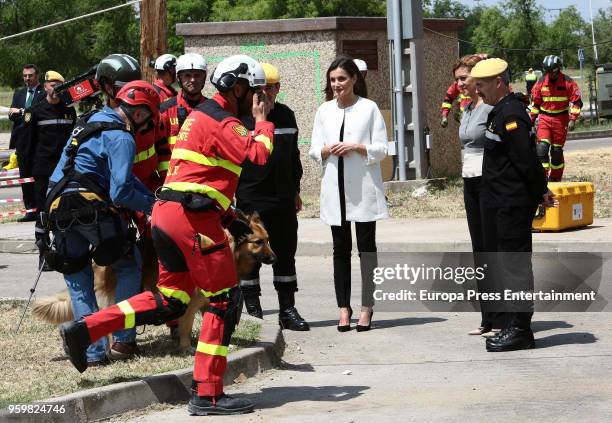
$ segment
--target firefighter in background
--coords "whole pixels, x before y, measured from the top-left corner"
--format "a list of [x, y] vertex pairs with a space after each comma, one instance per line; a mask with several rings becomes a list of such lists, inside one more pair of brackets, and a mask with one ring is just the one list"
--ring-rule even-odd
[[531, 95], [532, 89], [535, 84], [537, 80], [537, 76], [534, 71], [533, 68], [529, 68], [527, 74], [525, 75], [526, 87], [526, 92], [527, 96], [531, 98]]
[[158, 148], [159, 158], [158, 171], [165, 173], [168, 168], [171, 152], [174, 146], [181, 127], [184, 122], [193, 109], [206, 100], [202, 93], [206, 80], [207, 72], [207, 63], [203, 56], [195, 53], [187, 53], [177, 58], [176, 69], [176, 77], [181, 88], [177, 96], [163, 102], [160, 108], [162, 126], [164, 129], [164, 137], [167, 141], [167, 147], [162, 151]]
[[[138, 179], [153, 192], [160, 187], [163, 181], [158, 172], [158, 164], [157, 149], [164, 146], [156, 143], [159, 138], [159, 114], [148, 122], [147, 127], [135, 134], [136, 150], [132, 171]], [[141, 69], [135, 58], [125, 54], [111, 54], [102, 60], [98, 65], [95, 78], [99, 82], [101, 90], [107, 97], [106, 104], [112, 108], [118, 107], [118, 102], [115, 97], [120, 88], [128, 82], [141, 79]]]
[[[92, 258], [98, 265], [111, 266], [117, 277], [116, 300], [121, 301], [140, 292], [141, 259], [138, 249], [134, 248], [125, 219], [116, 208], [121, 207], [150, 214], [154, 201], [153, 194], [131, 173], [135, 152], [133, 134], [146, 127], [148, 122], [158, 113], [159, 97], [152, 85], [142, 81], [134, 81], [124, 85], [113, 97], [118, 107], [112, 108], [107, 106], [90, 117], [86, 123], [81, 119], [63, 151], [61, 158], [50, 179], [49, 190], [45, 206], [46, 219], [55, 236], [53, 248], [45, 253], [45, 257], [53, 269], [63, 273], [70, 294], [75, 317], [79, 319], [98, 310], [94, 289], [94, 277], [90, 263]], [[138, 354], [135, 329], [128, 327], [114, 329], [114, 342], [109, 351], [108, 357], [114, 359], [125, 359]], [[106, 337], [83, 348], [82, 368], [108, 364]]]
[[581, 94], [577, 84], [573, 79], [561, 72], [562, 63], [560, 58], [550, 54], [544, 58], [542, 65], [545, 74], [534, 86], [532, 90], [532, 102], [530, 110], [532, 121], [538, 119], [537, 128], [537, 154], [547, 174], [549, 181], [561, 181], [564, 169], [564, 161], [563, 150], [568, 130], [573, 131], [575, 123], [580, 114], [582, 106]]
[[[218, 91], [213, 97], [197, 107], [185, 121], [177, 138], [166, 180], [153, 210], [152, 232], [160, 263], [159, 292], [145, 292], [79, 320], [63, 324], [60, 330], [72, 364], [82, 373], [86, 368], [85, 351], [89, 344], [103, 337], [109, 332], [145, 324], [158, 324], [175, 319], [184, 313], [196, 285], [209, 300], [209, 306], [203, 315], [201, 332], [195, 355], [191, 398], [187, 410], [192, 414], [238, 414], [252, 410], [253, 403], [246, 399], [234, 398], [224, 394], [223, 381], [230, 337], [238, 321], [241, 300], [233, 256], [224, 228], [228, 228], [236, 240], [243, 239], [250, 231], [248, 223], [236, 218], [231, 205], [245, 159], [259, 165], [265, 164], [273, 147], [274, 125], [266, 120], [270, 104], [260, 98], [261, 87], [265, 84], [265, 76], [260, 64], [249, 56], [239, 55], [227, 58], [219, 63], [212, 75], [211, 82]], [[255, 128], [252, 135], [235, 116], [247, 114], [250, 109], [255, 119]]]
[[[275, 101], [280, 89], [280, 75], [277, 68], [267, 63], [262, 63], [266, 79], [265, 93], [272, 107], [267, 119], [275, 125], [274, 150], [265, 166], [254, 165], [248, 161], [244, 163], [236, 196], [238, 208], [245, 211], [257, 211], [263, 221], [270, 238], [270, 244], [277, 257], [277, 261], [273, 265], [273, 283], [278, 295], [279, 307], [279, 323], [282, 328], [299, 331], [309, 331], [309, 325], [300, 315], [295, 307], [295, 294], [298, 290], [295, 263], [298, 225], [297, 214], [302, 208], [300, 194], [300, 181], [303, 173], [298, 144], [298, 129], [294, 113], [289, 107]], [[259, 271], [261, 264], [253, 269], [252, 273], [240, 282], [247, 312], [254, 317], [263, 318], [263, 313], [259, 299], [261, 292]], [[242, 117], [248, 130], [254, 129], [253, 116]]]
[[[25, 112], [22, 140], [25, 149], [28, 153], [27, 161], [32, 164], [32, 174], [35, 180], [34, 185], [35, 202], [37, 211], [43, 210], [50, 176], [59, 160], [64, 146], [71, 133], [76, 121], [76, 113], [74, 107], [68, 107], [59, 99], [54, 90], [55, 86], [64, 82], [62, 75], [57, 72], [50, 70], [45, 73], [44, 80], [44, 89], [47, 95]], [[35, 227], [35, 238], [41, 242], [50, 243], [38, 221]], [[39, 258], [39, 270], [43, 262], [42, 253]], [[44, 271], [51, 270], [45, 262]]]
[[175, 74], [176, 74], [175, 68], [177, 59], [173, 54], [163, 54], [154, 61], [154, 68], [156, 72], [156, 79], [153, 84], [160, 97], [160, 100], [163, 102], [176, 96], [177, 92], [172, 85], [176, 80]]
[[[457, 100], [456, 106], [459, 114], [463, 112], [465, 108], [472, 102], [471, 98], [463, 94], [461, 89], [459, 89], [458, 82], [454, 81], [447, 89], [446, 94], [441, 105], [440, 111], [441, 115], [441, 127], [446, 128], [448, 125], [448, 116], [453, 108], [453, 103]], [[456, 59], [453, 70], [461, 65], [460, 60], [462, 59]], [[484, 52], [479, 54], [482, 60], [487, 59], [488, 55]]]

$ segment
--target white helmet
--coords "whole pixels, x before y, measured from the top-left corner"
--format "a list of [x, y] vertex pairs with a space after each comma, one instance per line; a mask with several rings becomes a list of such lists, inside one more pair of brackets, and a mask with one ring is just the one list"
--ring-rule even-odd
[[205, 58], [199, 54], [195, 53], [187, 53], [182, 55], [177, 59], [176, 66], [176, 72], [177, 76], [180, 71], [191, 70], [201, 70], [205, 72], [207, 71], [207, 64]]
[[358, 69], [360, 72], [364, 72], [368, 71], [367, 65], [365, 61], [361, 59], [353, 59], [353, 61], [356, 65]]
[[260, 63], [254, 59], [246, 55], [234, 55], [222, 60], [216, 67], [210, 79], [211, 83], [221, 92], [227, 92], [235, 85], [238, 78], [244, 79], [248, 81], [250, 87], [257, 87], [266, 85], [265, 73]]
[[163, 54], [155, 60], [154, 69], [160, 71], [168, 71], [172, 69], [176, 65], [177, 61], [176, 56], [169, 54]]

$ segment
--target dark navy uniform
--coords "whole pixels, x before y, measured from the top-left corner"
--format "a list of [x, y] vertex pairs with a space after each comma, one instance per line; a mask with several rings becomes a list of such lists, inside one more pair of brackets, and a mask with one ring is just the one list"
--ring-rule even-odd
[[[267, 119], [275, 124], [274, 147], [270, 158], [264, 166], [257, 166], [248, 161], [244, 163], [236, 195], [238, 208], [245, 211], [258, 211], [269, 234], [271, 246], [278, 259], [274, 266], [274, 285], [277, 290], [283, 288], [297, 292], [297, 281], [295, 267], [295, 254], [297, 246], [297, 217], [295, 207], [295, 198], [300, 189], [300, 181], [303, 173], [298, 146], [298, 129], [293, 111], [285, 105], [276, 102]], [[247, 279], [240, 282], [245, 296], [249, 292], [260, 294], [259, 265]], [[252, 117], [242, 119], [249, 131], [254, 127], [254, 121]]]
[[74, 107], [68, 107], [62, 102], [55, 104], [50, 104], [45, 97], [24, 113], [24, 132], [22, 140], [23, 150], [31, 167], [31, 173], [35, 180], [34, 185], [36, 208], [41, 209], [44, 205], [49, 178], [59, 161], [63, 149], [71, 133], [76, 121], [76, 113]]
[[[482, 175], [483, 221], [483, 230], [485, 251], [500, 253], [490, 256], [490, 259], [499, 259], [495, 271], [496, 292], [504, 289], [521, 290], [533, 290], [533, 276], [531, 264], [532, 238], [531, 227], [536, 209], [547, 189], [546, 177], [536, 154], [536, 144], [531, 121], [522, 102], [511, 93], [497, 103], [488, 116]], [[506, 327], [529, 328], [532, 314], [528, 312], [508, 312], [506, 316]], [[532, 309], [532, 304], [503, 303], [503, 311]], [[524, 254], [506, 254], [519, 252]]]

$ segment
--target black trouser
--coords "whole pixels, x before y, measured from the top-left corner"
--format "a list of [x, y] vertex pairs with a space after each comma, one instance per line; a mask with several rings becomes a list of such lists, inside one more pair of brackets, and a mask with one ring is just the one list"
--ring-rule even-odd
[[[272, 210], [258, 210], [256, 206], [250, 205], [239, 201], [238, 208], [247, 212], [257, 210], [264, 224], [269, 236], [270, 244], [278, 260], [273, 265], [273, 282], [276, 290], [287, 290], [293, 292], [298, 291], [295, 263], [295, 257], [297, 246], [297, 240], [298, 222], [296, 213], [294, 208], [288, 207]], [[251, 273], [244, 278], [240, 283], [242, 291], [245, 295], [255, 295], [259, 296], [261, 293], [259, 275], [261, 264], [258, 263], [253, 269]]]
[[[531, 259], [532, 245], [532, 221], [538, 205], [529, 207], [507, 207], [491, 208], [483, 207], [483, 224], [484, 246], [486, 251], [493, 253], [487, 260], [496, 260], [493, 270], [495, 291], [500, 292], [503, 299], [503, 290], [508, 289], [515, 291], [534, 291], [534, 282]], [[527, 329], [530, 325], [533, 312], [524, 310], [533, 309], [533, 302], [520, 302], [504, 301], [501, 305], [505, 318], [505, 327], [516, 326]]]
[[36, 207], [39, 212], [43, 210], [46, 199], [46, 195], [48, 187], [49, 181], [49, 175], [34, 175], [35, 180], [33, 185], [34, 187], [34, 191], [35, 201]]
[[[471, 239], [475, 266], [481, 267], [486, 263], [482, 253], [485, 249], [484, 246], [482, 210], [483, 205], [481, 201], [482, 177], [471, 177], [469, 178], [464, 178], [464, 203], [466, 212], [469, 231]], [[481, 316], [481, 322], [480, 326], [486, 329], [501, 329], [504, 325], [505, 316], [501, 313], [493, 311], [486, 311], [488, 307], [485, 302], [480, 300]], [[486, 280], [482, 281], [478, 280], [478, 292], [485, 292], [488, 286]]]
[[[34, 183], [29, 183], [21, 184], [24, 206], [27, 210], [36, 208], [36, 200]], [[19, 168], [20, 178], [27, 178], [32, 177], [32, 171], [31, 164], [28, 159], [29, 159], [25, 153], [21, 153], [17, 149], [17, 159]]]

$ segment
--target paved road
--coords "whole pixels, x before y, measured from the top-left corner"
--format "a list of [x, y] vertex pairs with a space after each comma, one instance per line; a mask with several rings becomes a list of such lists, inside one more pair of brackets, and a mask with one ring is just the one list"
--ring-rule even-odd
[[564, 149], [566, 151], [580, 151], [594, 149], [604, 148], [608, 148], [612, 147], [612, 138], [598, 138], [579, 140], [571, 140], [566, 142]]
[[[466, 332], [477, 325], [479, 318], [475, 313], [385, 313], [378, 311], [374, 316], [374, 329], [366, 333], [349, 332], [342, 335], [335, 330], [337, 315], [332, 283], [332, 263], [330, 257], [298, 257], [297, 264], [300, 289], [297, 295], [298, 308], [311, 323], [312, 331], [307, 333], [284, 332], [288, 345], [283, 367], [267, 372], [227, 389], [229, 393], [243, 393], [257, 403], [257, 411], [248, 415], [232, 418], [232, 422], [354, 422], [441, 421], [447, 422], [526, 421], [612, 421], [612, 328], [610, 315], [605, 313], [537, 313], [534, 324], [538, 346], [537, 350], [500, 354], [485, 353], [483, 338], [466, 336]], [[5, 296], [27, 296], [33, 278], [36, 255], [0, 254], [0, 288]], [[187, 415], [184, 404], [119, 417], [113, 421], [148, 422], [171, 421], [176, 423], [199, 421]], [[276, 319], [277, 301], [270, 279], [270, 267], [265, 267], [262, 276], [264, 294], [262, 299], [267, 319]], [[45, 273], [37, 289], [41, 296], [64, 288], [60, 275]], [[353, 305], [357, 311], [359, 302], [358, 284], [354, 284]], [[354, 258], [352, 277], [358, 281], [358, 264]], [[227, 418], [208, 417], [206, 421], [226, 422]]]

